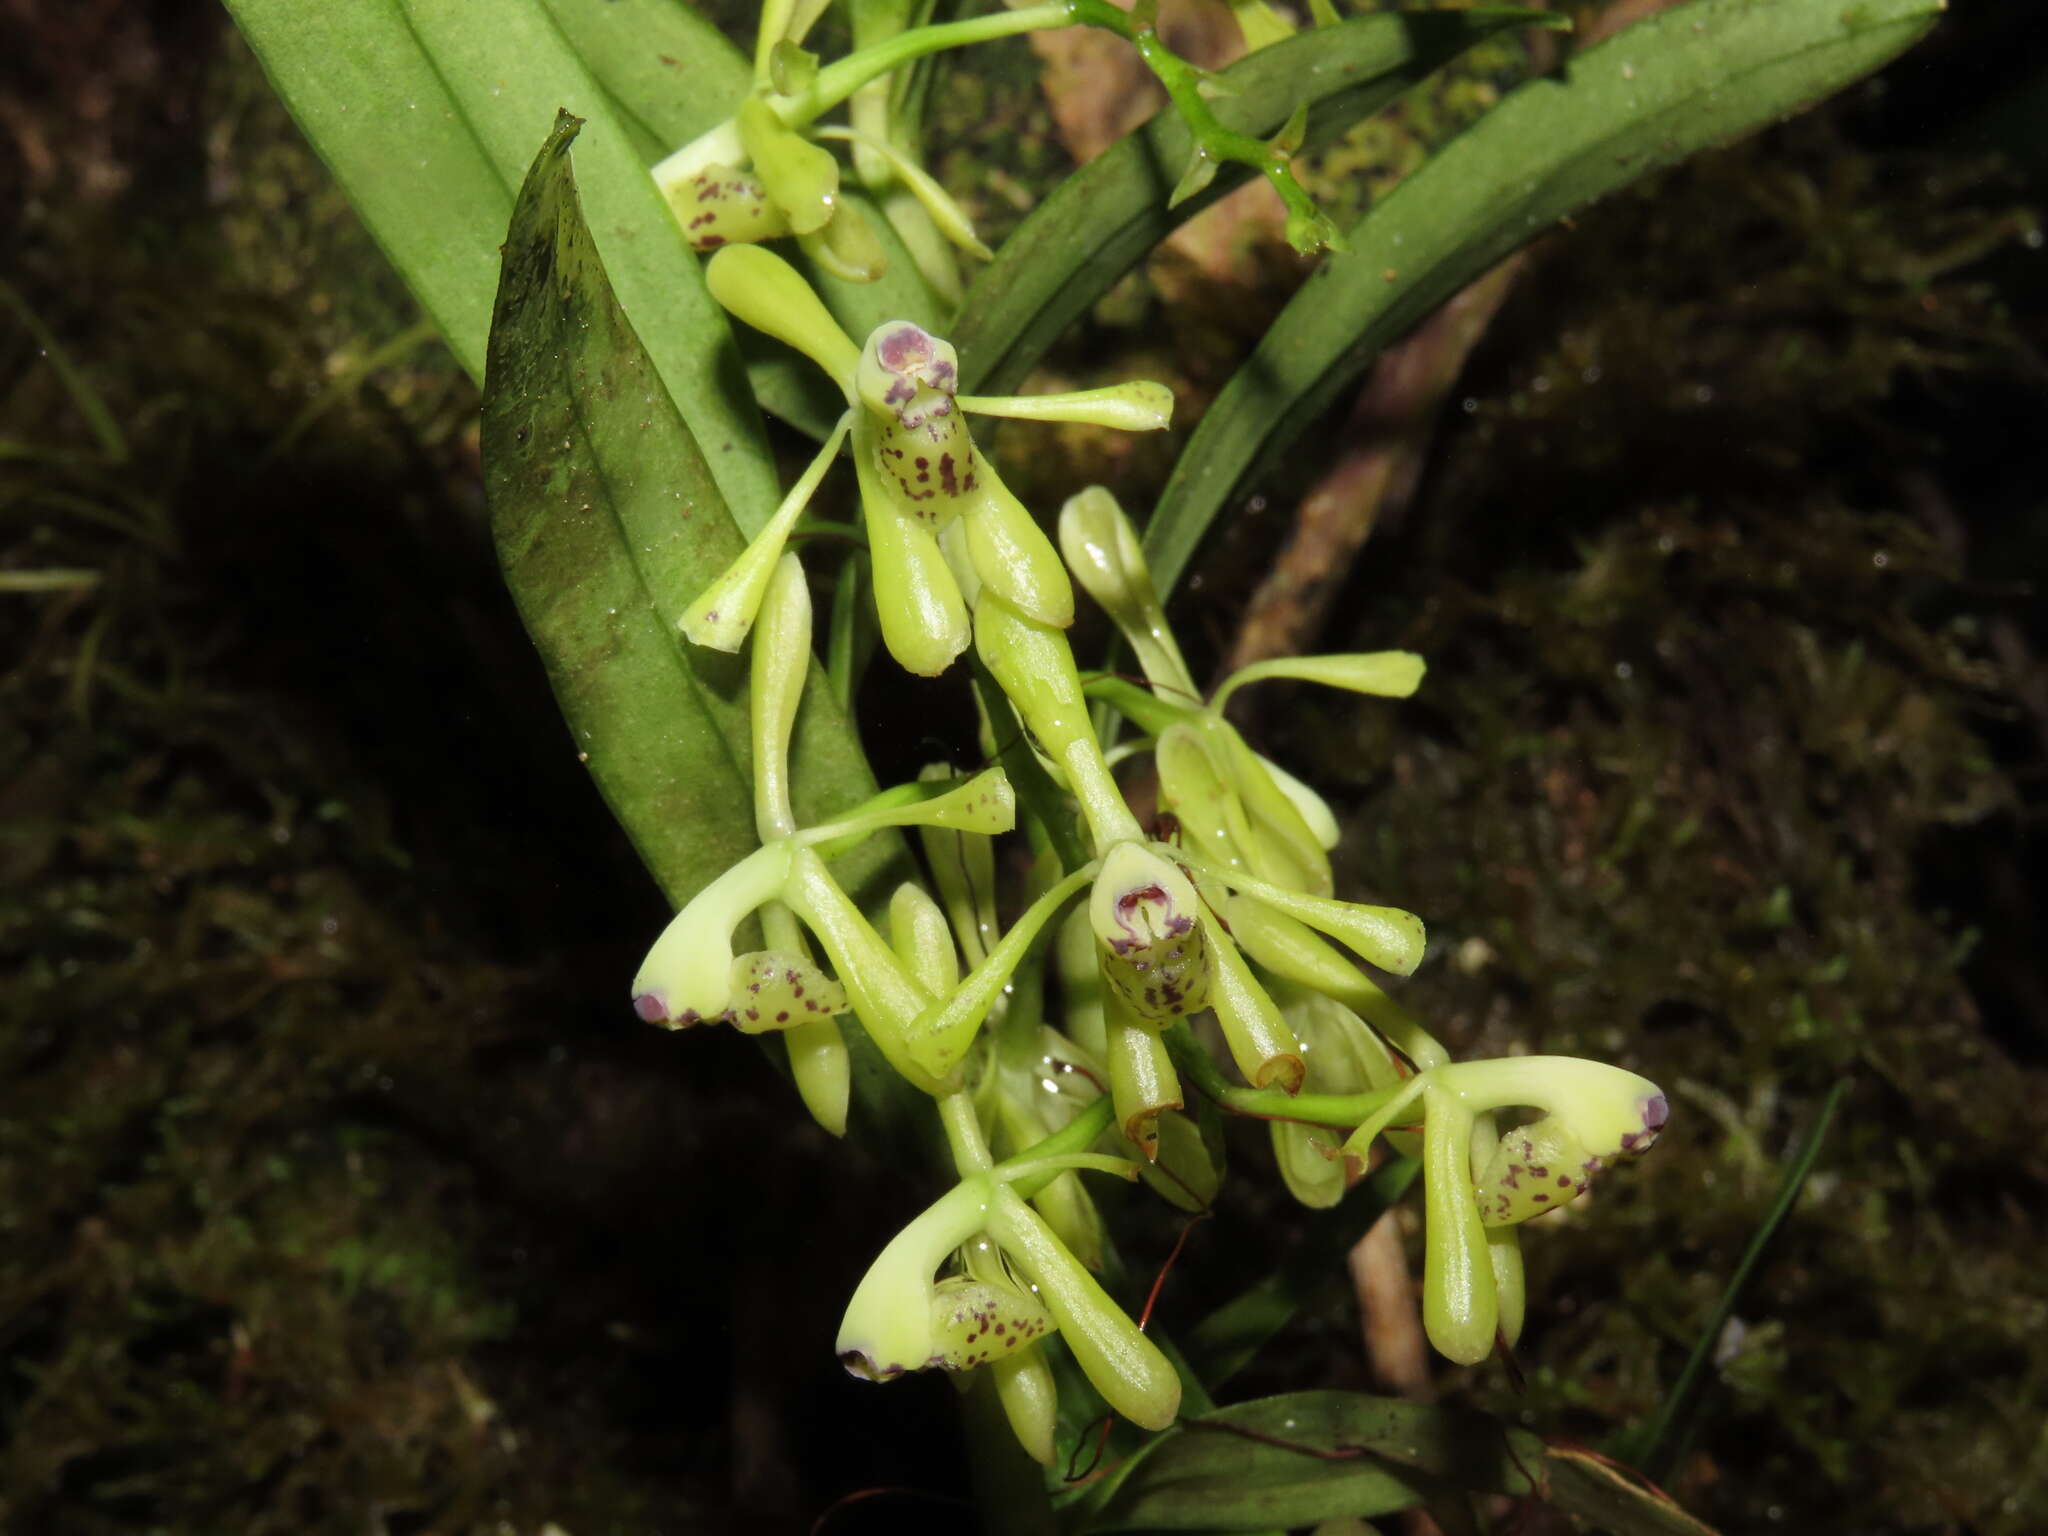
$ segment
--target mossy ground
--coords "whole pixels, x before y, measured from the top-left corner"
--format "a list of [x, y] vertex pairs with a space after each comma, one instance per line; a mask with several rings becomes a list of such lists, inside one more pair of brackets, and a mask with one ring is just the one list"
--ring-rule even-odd
[[[0, 573], [47, 572], [46, 590], [0, 592], [0, 1338], [0, 1524], [24, 1531], [659, 1531], [794, 1528], [855, 1487], [961, 1488], [944, 1389], [851, 1384], [819, 1342], [903, 1188], [800, 1125], [783, 1089], [743, 1041], [655, 1036], [615, 1005], [661, 904], [588, 792], [491, 565], [475, 483], [472, 393], [430, 341], [366, 366], [415, 316], [245, 58], [203, 6], [137, 18], [88, 3], [47, 39], [48, 90], [22, 94], [10, 281], [88, 379], [81, 398], [8, 318]], [[1368, 545], [1329, 645], [1423, 650], [1430, 684], [1401, 711], [1304, 698], [1262, 721], [1264, 740], [1343, 803], [1346, 876], [1429, 917], [1438, 951], [1408, 995], [1460, 1048], [1586, 1050], [1658, 1076], [1678, 1111], [1659, 1149], [1532, 1239], [1526, 1391], [1479, 1371], [1471, 1390], [1541, 1431], [1600, 1442], [1653, 1410], [1771, 1196], [1781, 1160], [1836, 1080], [1852, 1086], [1817, 1172], [1726, 1332], [1675, 1486], [1728, 1529], [2023, 1533], [2047, 1522], [2048, 1290], [2037, 1103], [2048, 1039], [2037, 960], [2042, 717], [2028, 693], [2043, 545], [2043, 263], [2013, 210], [2034, 195], [1960, 132], [2006, 97], [1939, 81], [2036, 79], [2005, 24], [1965, 14], [1890, 86], [1619, 198], [1543, 251], [1462, 380], [1415, 507]], [[1280, 301], [1291, 268], [1262, 258], [1251, 295], [1208, 283], [1133, 284], [1058, 367], [1170, 368], [1197, 396], [1220, 383], [1216, 337]], [[952, 179], [1003, 191], [1057, 171], [1020, 48], [936, 97]], [[1297, 1218], [1258, 1197], [1191, 1241], [1185, 1295], [1221, 1290]], [[1352, 1322], [1336, 1305], [1285, 1337], [1256, 1381], [1273, 1389], [1355, 1380]], [[1279, 529], [1244, 517], [1206, 567], [1189, 629], [1217, 641]], [[1139, 488], [1161, 462], [1104, 459], [1085, 437], [1063, 471], [1040, 458], [1018, 489], [1106, 474]], [[838, 1527], [958, 1529], [958, 1509], [896, 1500]], [[1417, 135], [1449, 125], [1498, 62], [1411, 109]], [[1413, 140], [1365, 140], [1328, 177], [1399, 164]], [[977, 177], [976, 144], [1001, 144], [1006, 178]]]

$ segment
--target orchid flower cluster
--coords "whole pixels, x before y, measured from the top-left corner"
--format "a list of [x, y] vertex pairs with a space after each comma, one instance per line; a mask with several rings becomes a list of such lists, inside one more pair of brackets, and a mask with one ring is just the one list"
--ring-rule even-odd
[[[1208, 104], [1217, 82], [1170, 50], [1157, 34], [1157, 0], [1138, 0], [1128, 12], [1105, 0], [1051, 0], [940, 24], [909, 25], [915, 6], [907, 0], [852, 0], [847, 7], [855, 48], [827, 65], [802, 45], [831, 0], [766, 0], [757, 30], [752, 88], [731, 116], [661, 160], [652, 174], [693, 247], [704, 251], [791, 237], [819, 270], [846, 281], [873, 282], [887, 269], [887, 250], [860, 206], [842, 195], [842, 166], [821, 141], [848, 143], [859, 178], [933, 290], [950, 303], [960, 298], [959, 274], [945, 247], [950, 245], [986, 261], [991, 254], [976, 236], [969, 218], [919, 161], [911, 109], [891, 85], [911, 61], [940, 51], [1032, 31], [1082, 24], [1111, 31], [1134, 45], [1189, 127], [1195, 146], [1172, 200], [1176, 203], [1205, 189], [1223, 163], [1242, 163], [1268, 180], [1287, 206], [1286, 236], [1301, 253], [1345, 248], [1341, 234], [1296, 179], [1291, 166], [1307, 127], [1302, 113], [1266, 141], [1224, 127]], [[1261, 0], [1233, 0], [1252, 47], [1279, 40], [1292, 32]], [[834, 126], [821, 120], [845, 104], [850, 123]], [[1338, 14], [1319, 0], [1317, 24], [1333, 24]]]
[[[793, 268], [760, 246], [729, 245], [707, 263], [709, 289], [733, 316], [805, 353], [841, 388], [847, 407], [828, 441], [744, 553], [685, 612], [688, 642], [749, 654], [757, 848], [694, 897], [655, 942], [631, 988], [640, 1018], [674, 1028], [717, 1022], [782, 1036], [803, 1102], [829, 1132], [844, 1133], [851, 1085], [845, 1029], [857, 1024], [895, 1072], [931, 1099], [953, 1161], [953, 1186], [883, 1247], [846, 1309], [837, 1348], [849, 1371], [879, 1381], [914, 1371], [987, 1372], [1022, 1445], [1043, 1463], [1053, 1457], [1054, 1385], [1045, 1354], [1055, 1334], [1111, 1408], [1149, 1430], [1174, 1421], [1182, 1388], [1173, 1364], [1095, 1279], [1106, 1239], [1082, 1173], [1139, 1176], [1185, 1207], [1206, 1202], [1219, 1177], [1188, 1114], [1185, 1082], [1227, 1110], [1267, 1118], [1284, 1178], [1307, 1206], [1330, 1207], [1365, 1170], [1378, 1137], [1421, 1152], [1426, 1214], [1425, 1324], [1438, 1350], [1467, 1364], [1516, 1339], [1524, 1315], [1518, 1224], [1572, 1201], [1606, 1160], [1648, 1147], [1665, 1120], [1665, 1098], [1645, 1078], [1592, 1061], [1540, 1056], [1457, 1063], [1373, 977], [1409, 975], [1424, 957], [1424, 925], [1408, 911], [1338, 898], [1329, 857], [1338, 825], [1321, 796], [1251, 748], [1225, 714], [1238, 688], [1288, 678], [1395, 700], [1417, 689], [1424, 663], [1399, 652], [1268, 661], [1240, 670], [1204, 701], [1168, 626], [1131, 524], [1107, 490], [1083, 490], [1060, 510], [1056, 545], [1005, 486], [965, 422], [972, 413], [1148, 430], [1167, 425], [1171, 394], [1148, 382], [1019, 399], [959, 395], [954, 349], [910, 320], [887, 322], [856, 347]], [[1011, 741], [1010, 763], [960, 778], [938, 768], [822, 825], [799, 826], [790, 801], [789, 741], [813, 655], [811, 590], [791, 530], [844, 446], [854, 459], [881, 643], [908, 672], [936, 676], [973, 647], [986, 749]], [[832, 859], [885, 828], [915, 829], [931, 876], [896, 888], [880, 926], [839, 885]], [[1082, 674], [1068, 640], [1077, 582], [1123, 633], [1146, 682]], [[1032, 859], [1014, 915], [1003, 921], [994, 839], [1021, 828]], [[1113, 766], [1145, 752], [1156, 771], [1161, 815], [1149, 830], [1131, 809]], [[1106, 745], [1095, 714], [1136, 734]]]

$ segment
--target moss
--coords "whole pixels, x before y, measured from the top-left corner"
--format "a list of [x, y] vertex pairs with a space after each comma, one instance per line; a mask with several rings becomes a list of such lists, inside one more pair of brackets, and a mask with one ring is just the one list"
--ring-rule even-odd
[[1428, 915], [1436, 958], [1405, 994], [1463, 1050], [1576, 1051], [1622, 1061], [1672, 1089], [1675, 1118], [1652, 1156], [1612, 1176], [1589, 1205], [1532, 1228], [1528, 1392], [1514, 1397], [1490, 1371], [1472, 1384], [1494, 1406], [1544, 1430], [1596, 1441], [1654, 1410], [1770, 1201], [1784, 1157], [1837, 1079], [1852, 1089], [1818, 1172], [1717, 1346], [1717, 1369], [1673, 1491], [1724, 1528], [2022, 1532], [2042, 1523], [2029, 1403], [2048, 1371], [2033, 1111], [2044, 1086], [2027, 1029], [1981, 1011], [1966, 978], [1985, 901], [1953, 876], [1957, 835], [2019, 839], [2035, 754], [1998, 724], [2012, 678], [1993, 656], [1943, 501], [1963, 480], [1977, 423], [1960, 404], [2013, 367], [2014, 330], [1974, 259], [2024, 227], [1986, 167], [1867, 155], [1823, 120], [1712, 158], [1592, 216], [1538, 266], [1481, 355], [1413, 522], [1369, 547], [1349, 646], [1405, 645], [1432, 659], [1418, 705], [1401, 713], [1309, 700], [1287, 737], [1327, 784], [1351, 784], [1345, 861], [1352, 884]]

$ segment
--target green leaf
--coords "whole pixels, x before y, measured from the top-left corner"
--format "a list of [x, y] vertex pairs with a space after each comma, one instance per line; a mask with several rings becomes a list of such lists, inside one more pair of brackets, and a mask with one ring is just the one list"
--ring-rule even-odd
[[1346, 1516], [1369, 1518], [1416, 1506], [1447, 1490], [1528, 1495], [1543, 1467], [1543, 1446], [1535, 1437], [1480, 1415], [1354, 1393], [1315, 1391], [1262, 1399], [1212, 1411], [1155, 1436], [1106, 1499], [1090, 1509], [1074, 1528], [1087, 1532], [1125, 1530], [1236, 1530], [1297, 1527]]
[[649, 164], [691, 141], [733, 115], [753, 84], [751, 62], [715, 25], [681, 0], [542, 0], [555, 23], [627, 121]]
[[[573, 740], [600, 791], [671, 901], [678, 905], [755, 845], [744, 665], [738, 658], [683, 645], [677, 627], [686, 602], [741, 551], [742, 543], [693, 431], [662, 394], [650, 358], [621, 311], [580, 205], [578, 122], [564, 113], [526, 179], [506, 243], [483, 402], [482, 448], [493, 531], [508, 584], [543, 660]], [[816, 668], [809, 683], [792, 750], [799, 818], [815, 822], [857, 804], [874, 791], [864, 756]], [[838, 867], [851, 889], [881, 871], [898, 845], [877, 838]]]
[[[1169, 201], [1192, 158], [1194, 144], [1179, 114], [1169, 107], [1063, 182], [1031, 214], [976, 276], [949, 335], [960, 352], [963, 392], [1011, 393], [1054, 340], [1173, 229], [1237, 186], [1251, 174], [1244, 165], [1224, 165], [1202, 191], [1169, 208]], [[1481, 39], [1512, 26], [1558, 24], [1557, 17], [1529, 10], [1480, 10], [1372, 15], [1263, 48], [1222, 73], [1229, 94], [1214, 101], [1217, 117], [1228, 129], [1265, 137], [1281, 128], [1299, 104], [1309, 107], [1308, 149], [1324, 146]]]
[[1161, 593], [1169, 591], [1214, 519], [1262, 464], [1286, 448], [1382, 350], [1466, 284], [1557, 220], [1648, 172], [1749, 132], [1846, 85], [1910, 46], [1930, 28], [1942, 0], [1702, 0], [1657, 14], [1577, 57], [1558, 76], [1529, 81], [1400, 184], [1350, 232], [1352, 252], [1322, 264], [1215, 401], [1180, 459], [1145, 535], [1145, 550]]
[[1574, 1447], [1546, 1447], [1544, 1467], [1548, 1501], [1592, 1528], [1619, 1536], [1715, 1536], [1714, 1531], [1659, 1493], [1632, 1480], [1623, 1468], [1590, 1452]]
[[545, 138], [559, 109], [587, 120], [579, 155], [585, 211], [610, 277], [667, 394], [688, 418], [728, 504], [744, 529], [758, 527], [778, 500], [771, 457], [722, 314], [705, 292], [695, 259], [647, 172], [635, 135], [619, 117], [611, 93], [594, 79], [539, 0], [495, 0], [486, 20], [465, 0], [230, 0], [234, 15], [302, 127], [473, 378], [483, 371], [500, 242], [533, 145]]

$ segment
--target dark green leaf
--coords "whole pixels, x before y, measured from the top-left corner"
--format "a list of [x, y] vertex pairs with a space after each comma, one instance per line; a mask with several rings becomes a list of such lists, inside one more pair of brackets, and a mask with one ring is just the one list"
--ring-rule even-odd
[[[545, 662], [560, 709], [597, 786], [671, 900], [679, 904], [754, 845], [743, 662], [681, 643], [676, 620], [691, 597], [739, 553], [742, 543], [692, 429], [668, 403], [650, 359], [622, 314], [582, 212], [569, 150], [579, 125], [565, 115], [528, 174], [507, 240], [484, 397], [483, 452], [494, 534], [509, 587]], [[799, 723], [794, 764], [799, 815], [810, 821], [857, 803], [874, 788], [859, 746], [816, 670]], [[878, 840], [844, 862], [850, 884], [879, 868], [895, 845]]]
[[[1169, 209], [1168, 200], [1191, 160], [1192, 140], [1180, 116], [1169, 107], [1062, 183], [1005, 242], [995, 259], [976, 275], [950, 336], [960, 351], [963, 389], [980, 392], [1012, 391], [1055, 339], [1168, 233], [1248, 178], [1243, 165], [1225, 165], [1204, 191]], [[1555, 17], [1527, 10], [1465, 10], [1369, 16], [1263, 48], [1222, 73], [1231, 93], [1214, 102], [1224, 127], [1262, 137], [1279, 129], [1300, 103], [1309, 106], [1308, 149], [1326, 145], [1480, 39], [1512, 26], [1558, 24]]]
[[1544, 1467], [1549, 1501], [1592, 1528], [1616, 1536], [1716, 1536], [1712, 1529], [1692, 1517], [1670, 1500], [1641, 1485], [1615, 1464], [1581, 1449], [1552, 1446], [1546, 1450]]
[[[313, 6], [289, 0], [232, 0], [231, 8], [280, 93], [375, 235], [473, 377], [482, 371], [501, 241], [529, 156], [562, 109], [587, 120], [578, 155], [585, 213], [618, 296], [654, 366], [650, 402], [662, 386], [690, 423], [733, 514], [743, 528], [757, 528], [779, 499], [770, 455], [723, 316], [703, 287], [696, 260], [647, 173], [639, 142], [539, 0], [496, 0], [486, 18], [458, 0], [328, 0]], [[699, 63], [720, 57], [707, 46]]]
[[1542, 1467], [1543, 1447], [1534, 1437], [1479, 1415], [1354, 1393], [1304, 1392], [1230, 1406], [1184, 1422], [1154, 1438], [1135, 1466], [1079, 1525], [1081, 1530], [1230, 1530], [1303, 1526], [1346, 1515], [1369, 1518], [1418, 1505], [1446, 1490], [1529, 1494]]
[[1145, 550], [1162, 593], [1172, 588], [1205, 531], [1258, 467], [1286, 447], [1380, 351], [1460, 288], [1560, 218], [1653, 170], [1758, 128], [1851, 82], [1907, 48], [1931, 26], [1942, 0], [1699, 0], [1639, 23], [1572, 60], [1559, 76], [1528, 82], [1404, 181], [1350, 233], [1352, 253], [1328, 260], [1303, 287], [1212, 406], [1181, 457], [1145, 535]]

